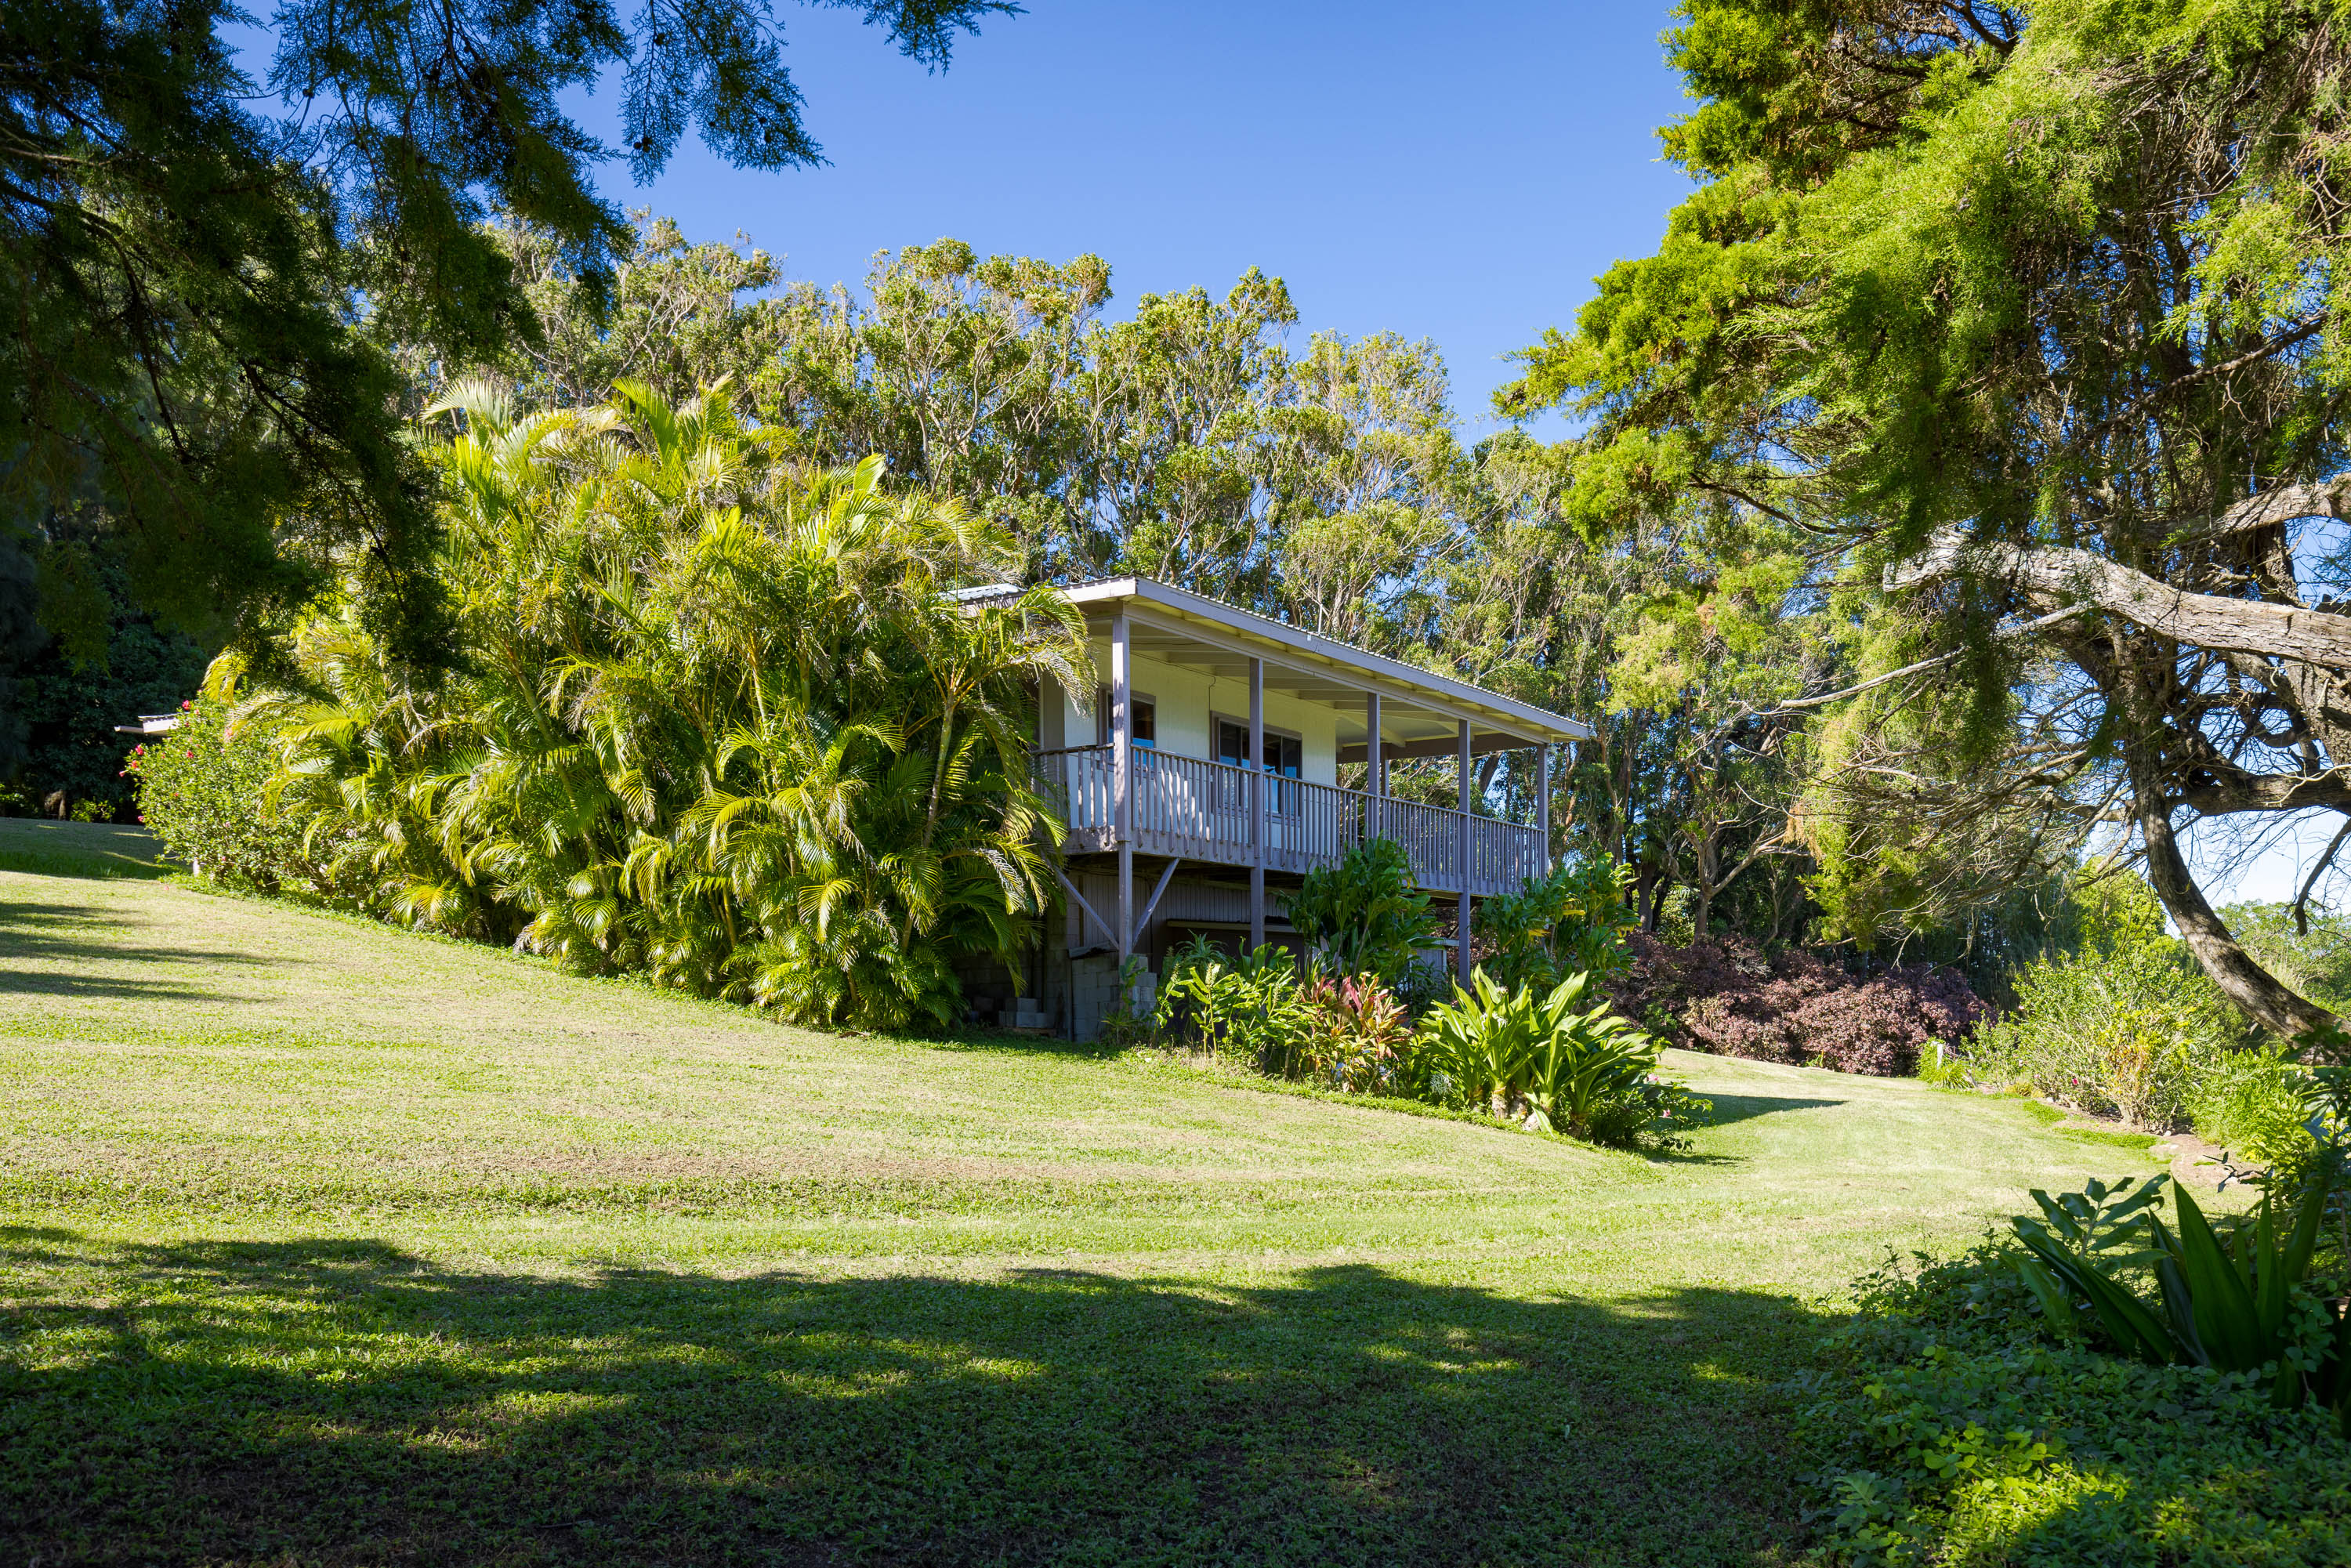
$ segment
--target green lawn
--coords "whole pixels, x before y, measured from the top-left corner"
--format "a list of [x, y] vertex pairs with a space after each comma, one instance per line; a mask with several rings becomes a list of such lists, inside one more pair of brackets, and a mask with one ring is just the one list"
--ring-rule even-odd
[[141, 828], [0, 817], [0, 870], [58, 876], [159, 878], [169, 873], [152, 836]]
[[1764, 1563], [1799, 1560], [1802, 1530], [1771, 1386], [1800, 1363], [1844, 1281], [1896, 1245], [1962, 1242], [2038, 1186], [2150, 1165], [2048, 1129], [2024, 1107], [1891, 1082], [1680, 1054], [1672, 1060], [1719, 1108], [1691, 1157], [1654, 1162], [1479, 1125], [1228, 1086], [1185, 1069], [1025, 1042], [931, 1044], [823, 1035], [447, 942], [159, 882], [0, 873], [0, 1561], [15, 1563]]

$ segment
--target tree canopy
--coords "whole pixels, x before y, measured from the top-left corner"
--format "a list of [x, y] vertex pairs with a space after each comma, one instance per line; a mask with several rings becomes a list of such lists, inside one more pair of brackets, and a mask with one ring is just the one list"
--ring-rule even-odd
[[1832, 915], [1867, 925], [2023, 874], [2104, 824], [2126, 831], [2184, 938], [2231, 998], [2265, 1026], [2291, 1035], [2329, 1018], [2250, 958], [2199, 889], [2179, 835], [2197, 818], [2242, 822], [2312, 808], [2350, 814], [2351, 620], [2326, 596], [2351, 565], [2337, 520], [2351, 499], [2339, 425], [2351, 349], [2346, 312], [2346, 52], [2332, 7], [2290, 0], [2121, 5], [2075, 0], [2003, 5], [1947, 0], [1687, 0], [1667, 41], [1700, 106], [1665, 132], [1666, 152], [1704, 183], [1675, 211], [1656, 254], [1613, 267], [1572, 331], [1547, 335], [1499, 403], [1515, 413], [1563, 403], [1589, 419], [1563, 508], [1593, 538], [1619, 537], [1659, 517], [1713, 532], [1773, 524], [1805, 540], [1844, 661], [1822, 661], [1807, 697], [1827, 697], [1856, 677], [1908, 672], [1836, 703], [1806, 821]]
[[[496, 207], [536, 225], [601, 307], [630, 235], [623, 214], [594, 191], [593, 165], [622, 152], [640, 180], [657, 172], [688, 131], [737, 166], [780, 170], [820, 160], [767, 0], [657, 0], [626, 20], [605, 0], [287, 0], [267, 19], [276, 52], [256, 79], [226, 36], [247, 18], [225, 0], [6, 0], [0, 4], [0, 278], [11, 305], [0, 325], [0, 556], [34, 561], [41, 620], [83, 658], [101, 654], [107, 625], [99, 555], [118, 561], [138, 602], [193, 628], [290, 610], [330, 570], [362, 570], [377, 580], [367, 599], [413, 645], [434, 622], [428, 487], [402, 434], [403, 383], [388, 346], [397, 341], [462, 364], [538, 339], [522, 277], [481, 221]], [[956, 35], [1014, 6], [1002, 0], [870, 0], [852, 5], [918, 61], [944, 67]], [[608, 150], [565, 115], [561, 94], [619, 74], [625, 147]]]

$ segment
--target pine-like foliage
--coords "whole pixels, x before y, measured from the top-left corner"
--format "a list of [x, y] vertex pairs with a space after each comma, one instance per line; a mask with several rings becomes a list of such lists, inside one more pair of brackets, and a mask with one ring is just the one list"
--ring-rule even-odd
[[802, 1020], [886, 1029], [946, 1025], [957, 1014], [957, 959], [1015, 956], [1027, 915], [1042, 909], [1055, 827], [1028, 783], [1028, 689], [1040, 673], [1083, 690], [1074, 613], [1046, 591], [984, 606], [959, 602], [950, 590], [998, 565], [1002, 547], [954, 506], [881, 492], [879, 461], [811, 476], [791, 466], [773, 441], [739, 424], [723, 389], [675, 406], [629, 382], [610, 405], [523, 417], [482, 387], [461, 387], [429, 416], [459, 420], [463, 431], [437, 454], [447, 497], [441, 574], [453, 601], [458, 673], [434, 687], [410, 682], [369, 632], [358, 598], [300, 625], [287, 647], [297, 679], [248, 699], [240, 722], [271, 728], [284, 760], [275, 797], [381, 914], [421, 926], [526, 946], [588, 971], [644, 971], [664, 985], [759, 1003]]
[[[478, 362], [540, 337], [530, 301], [481, 221], [495, 205], [538, 227], [578, 274], [590, 314], [601, 314], [629, 225], [596, 186], [597, 164], [623, 151], [638, 181], [651, 180], [688, 132], [736, 167], [786, 170], [821, 162], [768, 0], [680, 0], [623, 10], [601, 0], [287, 0], [251, 11], [224, 0], [0, 0], [0, 572], [37, 572], [41, 625], [85, 662], [103, 648], [107, 615], [90, 582], [106, 560], [126, 576], [134, 607], [211, 632], [277, 624], [317, 587], [329, 561], [373, 576], [367, 600], [379, 630], [421, 651], [442, 634], [429, 577], [430, 513], [400, 437], [402, 382], [382, 345], [392, 340], [459, 364]], [[861, 0], [856, 7], [906, 55], [937, 69], [978, 19], [1015, 9], [1002, 0]], [[617, 88], [620, 147], [608, 147], [570, 119], [570, 105], [606, 82]]]

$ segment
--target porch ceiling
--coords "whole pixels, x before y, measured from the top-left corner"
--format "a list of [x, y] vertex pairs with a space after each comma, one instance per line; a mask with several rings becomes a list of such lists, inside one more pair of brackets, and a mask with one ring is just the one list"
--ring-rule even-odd
[[[1588, 737], [1591, 729], [1581, 722], [1144, 579], [1126, 579], [1069, 591], [1096, 642], [1106, 644], [1113, 619], [1123, 610], [1128, 616], [1130, 644], [1136, 655], [1222, 680], [1248, 681], [1249, 659], [1262, 659], [1266, 689], [1339, 713], [1340, 761], [1362, 761], [1366, 752], [1369, 693], [1380, 695], [1382, 742], [1389, 757], [1450, 755], [1458, 744], [1458, 724], [1470, 720], [1473, 751], [1480, 753]], [[1096, 651], [1106, 672], [1106, 647]]]

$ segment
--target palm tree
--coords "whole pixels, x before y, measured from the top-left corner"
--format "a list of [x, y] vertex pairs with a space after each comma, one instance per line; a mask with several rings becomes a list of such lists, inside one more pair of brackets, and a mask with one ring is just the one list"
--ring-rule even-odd
[[286, 646], [298, 678], [248, 704], [244, 722], [270, 724], [280, 746], [279, 799], [341, 851], [371, 908], [413, 924], [519, 942], [581, 968], [642, 970], [664, 984], [754, 1001], [806, 1020], [883, 1028], [950, 1023], [959, 1009], [956, 964], [978, 955], [1011, 962], [1044, 906], [1059, 829], [1028, 781], [1029, 695], [1040, 675], [1082, 686], [1082, 631], [1071, 610], [1046, 591], [973, 607], [947, 591], [1009, 566], [1012, 548], [954, 505], [885, 490], [881, 462], [809, 475], [768, 434], [743, 427], [722, 384], [679, 406], [625, 382], [606, 407], [518, 418], [495, 392], [462, 384], [427, 414], [456, 426], [439, 454], [446, 486], [441, 567], [455, 607], [456, 658], [437, 686], [393, 669], [367, 634], [363, 591], [301, 626]]

